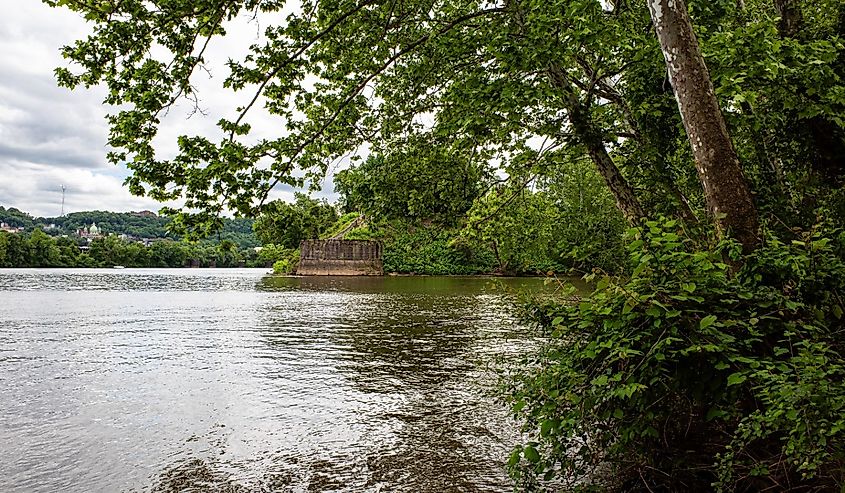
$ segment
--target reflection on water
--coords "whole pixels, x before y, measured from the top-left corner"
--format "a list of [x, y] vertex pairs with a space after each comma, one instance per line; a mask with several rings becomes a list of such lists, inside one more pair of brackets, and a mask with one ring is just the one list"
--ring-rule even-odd
[[[492, 377], [484, 365], [500, 354], [520, 352], [532, 343], [528, 332], [510, 317], [512, 298], [483, 278], [282, 278], [265, 276], [263, 270], [0, 270], [0, 491], [399, 491], [418, 492], [511, 490], [502, 465], [510, 448], [518, 439], [505, 410], [490, 396]], [[540, 290], [541, 280], [517, 279], [503, 283]]]

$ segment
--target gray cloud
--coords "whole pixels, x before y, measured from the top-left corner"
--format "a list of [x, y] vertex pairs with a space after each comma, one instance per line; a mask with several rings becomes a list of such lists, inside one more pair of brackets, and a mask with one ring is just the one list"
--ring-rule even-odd
[[[0, 205], [19, 208], [37, 215], [54, 216], [60, 212], [61, 185], [67, 186], [66, 211], [98, 209], [121, 211], [159, 208], [163, 205], [151, 200], [132, 196], [122, 184], [128, 172], [125, 168], [112, 166], [106, 160], [108, 128], [104, 118], [109, 108], [102, 105], [104, 88], [72, 91], [56, 86], [52, 70], [65, 64], [59, 53], [59, 47], [85, 35], [89, 29], [81, 17], [64, 9], [55, 9], [33, 0], [5, 10], [0, 20]], [[249, 90], [234, 95], [220, 87], [220, 80], [227, 72], [224, 63], [227, 58], [242, 56], [237, 50], [257, 41], [261, 29], [255, 23], [237, 22], [227, 28], [230, 34], [225, 43], [214, 44], [208, 53], [213, 80], [202, 74], [194, 81], [200, 90], [201, 106], [209, 115], [186, 118], [190, 109], [184, 105], [173, 110], [163, 122], [155, 142], [157, 152], [163, 157], [172, 156], [176, 150], [176, 136], [183, 134], [197, 134], [215, 138], [221, 136], [214, 123], [222, 116], [233, 117], [234, 108], [251, 97]], [[248, 118], [254, 129], [254, 138], [272, 137], [282, 125], [257, 105]], [[272, 198], [292, 200], [294, 190], [282, 187], [271, 194]], [[329, 175], [318, 195], [334, 199], [333, 186]]]

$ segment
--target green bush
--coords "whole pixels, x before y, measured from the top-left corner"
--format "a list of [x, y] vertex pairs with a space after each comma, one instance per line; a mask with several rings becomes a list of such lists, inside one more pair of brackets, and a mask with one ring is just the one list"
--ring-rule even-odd
[[287, 275], [295, 273], [298, 267], [300, 259], [300, 251], [297, 249], [288, 249], [283, 252], [280, 259], [273, 264], [273, 270], [275, 274], [280, 274]]
[[361, 214], [357, 212], [351, 212], [340, 216], [319, 238], [326, 239], [331, 238], [343, 231], [353, 222], [357, 220], [361, 217]]
[[[379, 240], [384, 244], [383, 259], [385, 272], [392, 273], [434, 275], [461, 275], [484, 274], [494, 271], [496, 263], [492, 251], [488, 248], [484, 248], [462, 239], [457, 228], [447, 228], [402, 220], [372, 221], [350, 230], [343, 235], [344, 240]], [[348, 213], [340, 218], [329, 231], [333, 236], [343, 230], [359, 217], [359, 213]]]
[[492, 272], [496, 265], [492, 252], [488, 249], [483, 249], [460, 240], [457, 231], [422, 227], [409, 227], [405, 225], [403, 229], [396, 228], [391, 230], [384, 242], [385, 246], [383, 257], [385, 272], [421, 274], [428, 275], [462, 275], [483, 274]]
[[727, 242], [702, 250], [671, 221], [663, 220], [628, 231], [632, 274], [628, 279], [599, 278], [594, 292], [576, 304], [534, 301], [528, 313], [550, 332], [551, 342], [542, 355], [524, 360], [506, 381], [509, 400], [532, 440], [514, 451], [509, 462], [511, 473], [524, 488], [552, 487], [584, 491], [751, 491], [797, 489], [837, 491], [845, 484], [845, 343], [843, 336], [843, 296], [845, 292], [845, 266], [841, 236], [804, 233], [789, 243], [772, 238], [737, 271], [722, 259], [739, 260], [737, 245]]

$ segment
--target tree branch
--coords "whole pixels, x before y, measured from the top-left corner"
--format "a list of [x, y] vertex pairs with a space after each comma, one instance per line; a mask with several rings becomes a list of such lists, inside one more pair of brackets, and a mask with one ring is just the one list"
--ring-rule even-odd
[[[380, 67], [362, 79], [327, 120], [308, 138], [298, 146], [290, 157], [288, 169], [292, 163], [307, 147], [315, 142], [334, 122], [347, 107], [370, 82], [389, 68], [401, 57], [429, 41], [433, 37], [443, 35], [464, 22], [486, 15], [503, 12], [504, 8], [496, 7], [463, 15], [454, 19], [442, 27], [433, 34], [426, 34], [388, 58]], [[280, 182], [282, 176], [278, 176], [267, 188], [263, 194], [259, 206], [263, 205], [272, 189]]]

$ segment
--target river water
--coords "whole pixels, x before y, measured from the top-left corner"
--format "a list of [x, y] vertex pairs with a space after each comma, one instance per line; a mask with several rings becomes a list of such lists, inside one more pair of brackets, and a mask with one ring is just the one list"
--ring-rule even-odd
[[[493, 492], [513, 489], [502, 466], [518, 436], [504, 406], [493, 397], [495, 377], [488, 363], [503, 355], [516, 355], [533, 344], [530, 331], [512, 319], [513, 297], [485, 278], [399, 277], [371, 278], [282, 278], [254, 269], [226, 270], [19, 270], [0, 270], [0, 492], [253, 491]], [[540, 289], [539, 279], [500, 280], [513, 287]]]

